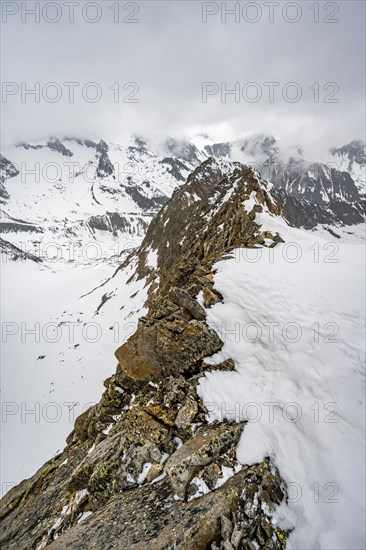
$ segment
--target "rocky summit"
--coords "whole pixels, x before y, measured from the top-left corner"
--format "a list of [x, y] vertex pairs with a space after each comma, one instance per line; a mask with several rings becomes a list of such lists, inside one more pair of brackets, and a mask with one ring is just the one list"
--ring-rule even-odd
[[[281, 216], [281, 209], [257, 171], [240, 164], [210, 158], [194, 170], [154, 218], [140, 247], [131, 253], [118, 269], [122, 270], [133, 261], [137, 267], [131, 278], [145, 279], [148, 287], [147, 314], [140, 318], [135, 333], [115, 351], [118, 363], [115, 373], [104, 382], [105, 390], [98, 404], [78, 417], [63, 452], [50, 460], [32, 476], [7, 493], [0, 503], [1, 548], [9, 550], [74, 549], [182, 549], [269, 550], [285, 548], [288, 532], [277, 523], [273, 514], [275, 507], [287, 499], [286, 487], [280, 474], [267, 458], [260, 464], [245, 465], [237, 462], [236, 449], [241, 434], [246, 428], [245, 422], [208, 421], [208, 410], [196, 391], [199, 381], [209, 370], [235, 371], [235, 362], [230, 359], [212, 367], [205, 360], [223, 347], [223, 341], [206, 323], [207, 309], [224, 299], [214, 286], [215, 262], [227, 258], [236, 247], [274, 247], [283, 240], [279, 234], [268, 231], [257, 215]], [[108, 166], [100, 150], [101, 170], [108, 171]]]

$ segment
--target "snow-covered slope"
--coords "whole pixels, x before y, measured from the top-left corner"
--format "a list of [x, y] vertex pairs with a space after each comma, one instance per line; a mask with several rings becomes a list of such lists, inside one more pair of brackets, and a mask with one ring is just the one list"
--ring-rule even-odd
[[57, 264], [56, 270], [30, 260], [2, 263], [1, 307], [2, 331], [1, 364], [3, 417], [1, 474], [3, 492], [30, 475], [50, 456], [57, 452], [72, 429], [75, 418], [97, 401], [103, 388], [102, 383], [112, 373], [114, 350], [135, 331], [137, 320], [145, 311], [144, 304], [147, 294], [146, 279], [130, 280], [135, 267], [132, 262], [123, 269], [118, 268], [125, 255], [108, 262], [101, 261], [89, 266], [79, 266], [69, 270], [68, 266]]
[[327, 550], [361, 549], [364, 544], [365, 522], [364, 436], [365, 432], [365, 332], [365, 250], [363, 245], [330, 243], [319, 236], [315, 241], [311, 233], [289, 228], [280, 219], [258, 214], [267, 229], [279, 231], [286, 242], [271, 250], [235, 250], [232, 258], [217, 264], [215, 287], [224, 297], [223, 302], [207, 310], [209, 326], [215, 329], [225, 343], [223, 350], [208, 362], [215, 364], [230, 357], [236, 362], [236, 373], [210, 372], [201, 382], [200, 391], [211, 412], [211, 419], [231, 418], [250, 421], [240, 440], [238, 456], [241, 463], [252, 464], [270, 456], [283, 475], [289, 490], [288, 509], [279, 511], [277, 515], [294, 527], [287, 546], [292, 549], [311, 550], [317, 548]]

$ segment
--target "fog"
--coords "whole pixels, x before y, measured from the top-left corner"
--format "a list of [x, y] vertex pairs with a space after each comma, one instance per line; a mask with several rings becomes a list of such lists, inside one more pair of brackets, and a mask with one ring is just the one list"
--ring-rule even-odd
[[56, 135], [123, 141], [133, 132], [155, 139], [204, 132], [219, 140], [261, 133], [274, 135], [285, 144], [301, 144], [310, 155], [364, 136], [365, 48], [365, 3], [360, 1], [322, 2], [226, 2], [174, 1], [106, 2], [2, 2], [2, 141], [5, 145], [19, 141], [32, 141]]

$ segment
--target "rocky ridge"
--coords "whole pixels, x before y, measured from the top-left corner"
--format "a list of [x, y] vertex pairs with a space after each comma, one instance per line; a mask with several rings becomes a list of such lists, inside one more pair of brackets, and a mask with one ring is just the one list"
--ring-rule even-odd
[[271, 195], [269, 186], [251, 169], [240, 164], [208, 159], [193, 172], [154, 219], [139, 250], [131, 253], [119, 270], [137, 259], [135, 278], [144, 278], [149, 285], [147, 314], [139, 320], [136, 332], [116, 352], [118, 363], [116, 373], [105, 381], [105, 390], [99, 403], [78, 417], [63, 452], [49, 461], [32, 477], [11, 490], [1, 501], [0, 516], [2, 525], [1, 546], [6, 549], [79, 548], [145, 548], [147, 544], [158, 549], [276, 549], [285, 547], [287, 534], [273, 519], [273, 508], [286, 498], [286, 488], [279, 473], [267, 458], [263, 463], [250, 466], [239, 464], [236, 457], [236, 446], [245, 423], [208, 422], [208, 411], [197, 393], [198, 380], [211, 369], [234, 370], [236, 365], [230, 359], [219, 365], [209, 366], [204, 360], [222, 348], [224, 342], [205, 324], [206, 309], [223, 299], [214, 286], [215, 261], [226, 258], [235, 247], [274, 247], [282, 240], [280, 235], [269, 232], [256, 220], [256, 215], [264, 211], [273, 216], [281, 216], [281, 209]]

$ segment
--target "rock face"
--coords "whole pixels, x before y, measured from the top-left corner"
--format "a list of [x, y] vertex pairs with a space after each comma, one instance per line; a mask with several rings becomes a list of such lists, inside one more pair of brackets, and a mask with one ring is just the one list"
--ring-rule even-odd
[[2, 155], [0, 153], [0, 203], [5, 203], [8, 198], [9, 200], [9, 195], [7, 191], [4, 186], [4, 182], [9, 179], [18, 175], [19, 171], [14, 164]]
[[349, 226], [364, 223], [366, 215], [366, 199], [360, 199], [354, 202], [334, 201], [325, 204], [314, 204], [304, 199], [300, 200], [296, 198], [283, 189], [275, 189], [273, 193], [281, 207], [287, 220], [295, 227], [302, 227], [306, 229], [313, 229], [319, 224], [332, 227], [336, 226]]
[[154, 380], [175, 372], [182, 372], [196, 362], [200, 361], [205, 357], [209, 356], [220, 350], [222, 345], [218, 336], [201, 321], [191, 320], [184, 312], [180, 320], [181, 311], [178, 309], [169, 316], [157, 321], [144, 319], [139, 321], [138, 329], [125, 345], [116, 351], [116, 356], [124, 373], [135, 380]]
[[365, 142], [358, 140], [354, 140], [349, 143], [344, 145], [341, 147], [336, 147], [331, 149], [331, 154], [336, 158], [346, 158], [348, 162], [348, 170], [352, 173], [354, 163], [362, 167], [366, 167], [366, 151]]
[[[116, 352], [118, 363], [116, 373], [105, 381], [105, 390], [99, 403], [78, 417], [63, 452], [44, 465], [34, 476], [15, 487], [2, 499], [0, 507], [1, 547], [8, 550], [110, 548], [142, 550], [147, 547], [162, 549], [277, 549], [285, 547], [287, 534], [272, 522], [273, 507], [286, 497], [286, 489], [278, 473], [268, 460], [250, 467], [239, 463], [236, 456], [236, 446], [245, 425], [226, 421], [209, 423], [205, 406], [197, 394], [197, 382], [210, 369], [234, 370], [236, 364], [230, 359], [214, 367], [204, 362], [206, 358], [221, 349], [223, 342], [205, 323], [206, 309], [222, 299], [214, 287], [214, 263], [229, 254], [237, 246], [275, 246], [283, 239], [265, 230], [256, 219], [257, 213], [265, 210], [269, 215], [281, 215], [280, 208], [256, 172], [238, 163], [221, 163], [209, 159], [195, 171], [162, 209], [150, 227], [140, 249], [126, 259], [127, 265], [135, 255], [137, 268], [133, 277], [146, 279], [149, 284], [147, 315], [140, 319], [136, 332]], [[152, 270], [152, 257], [157, 266]]]
[[40, 258], [22, 250], [11, 243], [5, 240], [0, 237], [0, 254], [5, 256], [2, 259], [3, 262], [10, 258], [15, 261], [21, 261], [30, 260], [37, 263], [41, 263], [42, 261]]
[[[261, 504], [266, 502], [268, 495], [263, 487], [264, 474], [268, 471], [268, 463], [265, 462], [253, 468], [245, 468], [230, 479], [221, 487], [196, 499], [183, 503], [174, 499], [168, 479], [158, 483], [141, 487], [138, 497], [131, 491], [125, 492], [109, 502], [104, 509], [93, 514], [86, 522], [71, 529], [50, 545], [50, 549], [60, 550], [69, 548], [80, 550], [91, 547], [93, 542], [96, 548], [110, 548], [143, 550], [147, 547], [160, 550], [173, 548], [191, 550], [211, 548], [246, 549], [256, 548], [251, 541], [262, 540], [262, 547], [267, 549], [284, 548], [285, 534], [282, 530], [272, 527], [261, 510]], [[242, 494], [243, 487], [247, 487], [246, 507], [244, 510]]]
[[274, 177], [274, 182], [278, 188], [283, 188], [292, 196], [299, 199], [304, 199], [312, 203], [321, 205], [334, 201], [348, 201], [353, 202], [360, 199], [360, 195], [357, 187], [350, 174], [345, 171], [340, 171], [333, 167], [320, 163], [316, 163], [308, 164], [303, 162], [299, 163], [294, 163], [286, 172], [279, 177]]

